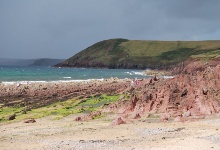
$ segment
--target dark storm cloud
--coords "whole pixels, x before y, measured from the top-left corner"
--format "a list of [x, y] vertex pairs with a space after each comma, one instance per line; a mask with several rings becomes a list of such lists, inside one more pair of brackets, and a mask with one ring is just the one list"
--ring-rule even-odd
[[39, 58], [43, 57], [58, 58], [67, 58], [98, 41], [113, 38], [120, 38], [151, 40], [205, 40], [220, 39], [220, 21], [219, 17], [220, 11], [220, 0], [130, 0], [40, 0], [36, 1], [32, 0], [2, 0], [0, 3], [0, 57], [21, 58]]

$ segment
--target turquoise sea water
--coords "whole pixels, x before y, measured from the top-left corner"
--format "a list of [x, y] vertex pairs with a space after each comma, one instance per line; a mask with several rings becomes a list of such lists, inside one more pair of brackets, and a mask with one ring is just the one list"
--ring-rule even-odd
[[143, 74], [143, 70], [122, 69], [95, 69], [75, 68], [61, 68], [30, 66], [26, 67], [4, 66], [0, 66], [0, 81], [6, 82], [27, 81], [60, 81], [77, 80], [98, 79], [103, 79], [101, 78], [107, 79], [112, 77], [116, 77], [121, 79], [126, 78], [144, 78], [148, 77]]

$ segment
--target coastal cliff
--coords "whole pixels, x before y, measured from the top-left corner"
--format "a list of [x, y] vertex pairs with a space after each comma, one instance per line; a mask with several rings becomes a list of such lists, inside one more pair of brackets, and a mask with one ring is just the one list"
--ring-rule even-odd
[[63, 59], [55, 59], [45, 58], [41, 58], [43, 59], [39, 59], [35, 60], [31, 66], [52, 66], [65, 60]]
[[0, 58], [0, 66], [52, 66], [63, 61], [65, 60], [63, 59], [57, 59], [47, 58], [31, 59], [14, 59], [4, 58]]
[[219, 61], [220, 59], [220, 41], [216, 40], [217, 41], [144, 41], [138, 40], [116, 39], [107, 40], [101, 41], [85, 49], [66, 60], [54, 66], [57, 67], [74, 67], [97, 68], [106, 68], [117, 69], [121, 68], [126, 69], [144, 69], [148, 68], [155, 69], [169, 69], [196, 61], [206, 62]]

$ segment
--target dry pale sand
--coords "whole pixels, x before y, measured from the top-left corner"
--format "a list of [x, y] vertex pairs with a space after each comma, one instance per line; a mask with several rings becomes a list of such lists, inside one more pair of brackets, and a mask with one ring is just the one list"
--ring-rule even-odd
[[107, 117], [86, 122], [79, 122], [73, 121], [75, 116], [71, 115], [60, 120], [54, 120], [50, 117], [40, 118], [42, 119], [36, 119], [37, 122], [28, 124], [21, 122], [6, 124], [0, 124], [0, 150], [16, 150], [25, 149], [32, 150], [34, 149], [39, 150], [43, 149], [47, 150], [49, 149], [87, 150], [140, 150], [144, 149], [148, 150], [161, 150], [165, 149], [174, 150], [190, 150], [188, 149], [197, 150], [206, 150], [210, 149], [215, 150], [220, 150], [220, 118], [208, 118], [192, 122], [187, 122], [183, 123], [177, 122], [171, 122], [163, 123], [159, 122], [155, 119], [141, 120], [135, 120], [128, 123], [116, 126], [110, 126], [112, 117]]

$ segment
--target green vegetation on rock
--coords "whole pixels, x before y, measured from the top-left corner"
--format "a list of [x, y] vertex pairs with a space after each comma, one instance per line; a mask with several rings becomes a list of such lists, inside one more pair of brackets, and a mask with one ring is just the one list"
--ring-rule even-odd
[[88, 113], [99, 110], [101, 108], [106, 104], [109, 104], [118, 100], [120, 96], [121, 95], [115, 95], [111, 96], [107, 95], [101, 95], [99, 96], [95, 96], [85, 99], [70, 99], [66, 101], [62, 102], [58, 102], [47, 106], [35, 109], [30, 110], [24, 113], [25, 108], [19, 107], [20, 108], [5, 107], [1, 107], [0, 110], [0, 122], [4, 122], [7, 121], [7, 117], [15, 113], [16, 117], [15, 121], [17, 121], [32, 118], [39, 118], [47, 116], [52, 116], [56, 121], [56, 119], [60, 119], [71, 114], [84, 113]]
[[193, 59], [200, 59], [200, 58], [209, 60], [213, 58], [220, 58], [219, 52], [220, 48], [220, 41], [144, 41], [138, 40], [116, 39], [111, 39], [109, 40], [102, 41], [93, 45], [78, 53], [72, 57], [61, 63], [55, 66], [68, 67], [82, 67], [105, 68], [134, 68], [138, 69], [153, 68], [165, 68], [179, 63], [185, 61], [190, 58]]
[[220, 49], [218, 50], [214, 50], [210, 51], [195, 55], [191, 55], [191, 58], [204, 61], [208, 61], [216, 59], [219, 59], [220, 61]]

